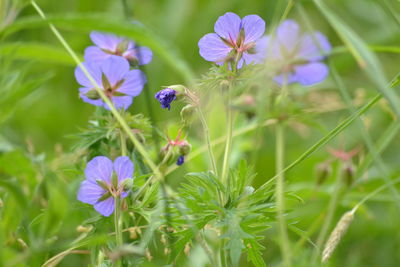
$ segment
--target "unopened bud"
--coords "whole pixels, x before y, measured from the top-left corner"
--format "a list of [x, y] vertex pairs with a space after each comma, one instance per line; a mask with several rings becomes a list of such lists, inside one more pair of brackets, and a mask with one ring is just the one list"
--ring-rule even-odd
[[190, 252], [190, 250], [191, 248], [189, 243], [186, 243], [185, 246], [184, 251], [185, 255], [187, 255], [188, 256]]
[[92, 90], [88, 91], [86, 94], [85, 92], [85, 96], [92, 100], [95, 100], [100, 99], [100, 96], [96, 90]]
[[229, 81], [225, 80], [224, 80], [220, 82], [220, 87], [222, 91], [226, 91], [229, 90], [229, 85], [230, 87]]
[[166, 247], [164, 250], [164, 254], [167, 255], [171, 253], [171, 249]]
[[167, 241], [165, 236], [166, 235], [162, 234], [160, 240], [161, 243], [165, 245], [166, 245]]
[[350, 187], [352, 184], [354, 180], [355, 170], [353, 166], [354, 165], [348, 164], [343, 168], [342, 173], [343, 171], [343, 179], [346, 184]]
[[93, 228], [91, 225], [87, 226], [85, 226], [79, 225], [78, 227], [77, 225], [76, 231], [80, 233], [86, 233], [90, 232]]
[[189, 124], [189, 123], [193, 117], [194, 111], [195, 109], [193, 105], [189, 104], [185, 106], [184, 106], [181, 111], [180, 113], [182, 120], [184, 124]]
[[186, 141], [184, 142], [180, 145], [179, 146], [179, 154], [184, 156], [188, 155], [191, 150], [191, 145], [187, 142]]
[[121, 184], [122, 187], [124, 191], [126, 191], [130, 190], [133, 186], [133, 179], [129, 178], [128, 178], [124, 180], [123, 181]]
[[244, 189], [244, 193], [243, 191], [244, 195], [248, 196], [246, 195], [250, 195], [255, 191], [254, 187], [250, 186], [246, 186]]
[[28, 246], [25, 242], [25, 241], [20, 238], [18, 238], [17, 241], [21, 248], [23, 249], [27, 249], [28, 247]]
[[150, 261], [154, 258], [153, 257], [151, 254], [149, 249], [146, 249], [145, 254], [146, 257], [148, 261]]
[[331, 174], [332, 170], [331, 165], [327, 163], [320, 163], [322, 164], [318, 164], [316, 168], [316, 176], [317, 180], [316, 182], [318, 186], [322, 185], [327, 179]]
[[130, 229], [129, 227], [130, 239], [136, 240], [134, 239], [137, 239], [138, 235], [137, 234], [137, 227], [131, 227]]

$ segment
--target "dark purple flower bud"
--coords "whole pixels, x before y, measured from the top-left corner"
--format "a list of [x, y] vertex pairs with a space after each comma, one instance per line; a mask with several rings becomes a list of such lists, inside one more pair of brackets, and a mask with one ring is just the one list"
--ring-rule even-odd
[[184, 156], [182, 155], [181, 154], [178, 158], [177, 162], [175, 163], [179, 166], [181, 166], [184, 162]]
[[155, 98], [160, 102], [162, 108], [168, 108], [169, 111], [170, 109], [170, 103], [176, 99], [176, 91], [170, 88], [167, 88], [160, 91], [155, 94]]

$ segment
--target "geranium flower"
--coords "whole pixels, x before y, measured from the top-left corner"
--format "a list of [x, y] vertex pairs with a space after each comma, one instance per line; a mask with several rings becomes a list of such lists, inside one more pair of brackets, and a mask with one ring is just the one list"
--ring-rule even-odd
[[[132, 103], [134, 97], [140, 94], [146, 81], [144, 74], [139, 70], [136, 69], [132, 70], [129, 69], [129, 63], [121, 57], [115, 56], [111, 56], [99, 64], [94, 62], [86, 62], [82, 63], [106, 95], [113, 103], [117, 109], [127, 109]], [[86, 77], [79, 65], [75, 70], [75, 76], [79, 84], [84, 87], [79, 89], [82, 100], [96, 106], [103, 106], [107, 109], [109, 109], [108, 105], [101, 99], [90, 80]]]
[[77, 198], [80, 201], [94, 206], [95, 210], [104, 216], [109, 216], [113, 213], [115, 206], [115, 198], [119, 197], [124, 199], [127, 195], [133, 182], [132, 176], [133, 177], [134, 166], [129, 157], [122, 156], [115, 159], [114, 163], [108, 158], [104, 156], [99, 156], [92, 159], [87, 165], [85, 171], [86, 180], [81, 183]]
[[131, 40], [111, 34], [107, 34], [98, 32], [91, 32], [90, 37], [92, 41], [96, 46], [90, 46], [85, 49], [84, 57], [85, 61], [101, 62], [101, 61], [106, 59], [113, 55], [119, 56], [123, 57], [133, 64], [141, 65], [148, 64], [152, 59], [152, 51], [147, 47], [137, 47], [135, 43]]
[[294, 20], [286, 20], [278, 26], [274, 35], [267, 36], [267, 61], [269, 65], [278, 67], [278, 74], [274, 80], [281, 85], [284, 83], [288, 84], [297, 82], [303, 85], [311, 85], [323, 81], [327, 76], [329, 72], [328, 68], [325, 64], [321, 62], [330, 52], [332, 48], [327, 38], [321, 32], [301, 33], [299, 26]]
[[234, 13], [229, 12], [218, 18], [218, 19], [214, 26], [215, 33], [210, 33], [201, 38], [198, 44], [200, 50], [200, 54], [205, 60], [214, 62], [219, 65], [221, 65], [226, 62], [230, 62], [231, 63], [238, 59], [237, 68], [241, 68], [243, 63], [250, 64], [261, 63], [265, 56], [265, 43], [266, 39], [262, 37], [265, 31], [265, 22], [258, 15], [250, 15], [246, 16], [242, 19]]

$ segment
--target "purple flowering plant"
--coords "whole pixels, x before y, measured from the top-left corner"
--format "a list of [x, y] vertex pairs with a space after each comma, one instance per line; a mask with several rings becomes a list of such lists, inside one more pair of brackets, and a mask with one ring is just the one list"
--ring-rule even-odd
[[[93, 257], [103, 265], [132, 266], [145, 259], [149, 261], [156, 255], [158, 264], [177, 263], [185, 254], [190, 256], [194, 247], [208, 255], [205, 266], [240, 266], [244, 253], [254, 266], [264, 266], [262, 237], [270, 227], [276, 227], [272, 234], [280, 251], [272, 263], [290, 267], [295, 260], [291, 250], [294, 237], [288, 234], [289, 224], [286, 219], [294, 214], [286, 205], [285, 172], [294, 165], [287, 165], [284, 158], [286, 149], [285, 138], [291, 128], [301, 133], [299, 114], [307, 113], [308, 100], [297, 101], [293, 88], [305, 95], [309, 93], [307, 86], [316, 85], [316, 91], [329, 74], [329, 68], [324, 62], [333, 49], [324, 33], [303, 31], [298, 23], [291, 19], [284, 20], [275, 28], [269, 26], [267, 35], [265, 22], [260, 16], [253, 14], [241, 17], [233, 12], [228, 12], [216, 19], [213, 33], [207, 33], [198, 40], [199, 55], [213, 67], [197, 80], [188, 78], [185, 85], [158, 86], [163, 89], [145, 88], [148, 79], [152, 79], [153, 69], [146, 75], [142, 65], [151, 63], [153, 54], [150, 48], [136, 45], [149, 40], [131, 40], [122, 36], [94, 31], [89, 34], [93, 44], [84, 50], [84, 61], [75, 68], [75, 77], [80, 86], [79, 97], [84, 102], [97, 107], [89, 125], [79, 137], [83, 139], [79, 158], [84, 166], [84, 179], [74, 191], [82, 211], [95, 210], [100, 215], [101, 224], [88, 217], [89, 224], [99, 225], [99, 232], [109, 228], [110, 216], [114, 214], [114, 230], [109, 233], [116, 241], [100, 244], [101, 249], [93, 249]], [[275, 142], [275, 176], [256, 188], [253, 182], [255, 171], [249, 162], [264, 143]], [[259, 131], [258, 136], [250, 133], [272, 124], [275, 139]], [[181, 71], [181, 58], [168, 56], [166, 62]], [[132, 113], [133, 98], [146, 115]], [[155, 52], [169, 52], [162, 45], [158, 46], [148, 42]], [[173, 140], [166, 134], [171, 128], [176, 134]], [[177, 100], [185, 103], [183, 109], [175, 104]], [[326, 241], [326, 234], [321, 230], [321, 240]], [[319, 241], [317, 254], [323, 242]], [[257, 160], [257, 165], [265, 163]], [[92, 212], [83, 215], [90, 217]], [[324, 167], [332, 162], [326, 161]]]
[[133, 183], [133, 176], [134, 166], [128, 156], [117, 157], [113, 163], [109, 158], [102, 156], [97, 156], [87, 163], [85, 174], [86, 179], [81, 184], [77, 197], [79, 201], [92, 205], [96, 211], [105, 216], [109, 216], [114, 212], [115, 206], [116, 198], [126, 198]]
[[205, 60], [213, 62], [219, 65], [226, 63], [234, 63], [239, 70], [244, 64], [254, 64], [261, 63], [265, 57], [265, 48], [266, 38], [263, 37], [265, 30], [265, 21], [256, 15], [251, 15], [245, 16], [242, 20], [236, 13], [229, 12], [218, 18], [218, 19], [214, 26], [215, 33], [211, 33], [207, 34], [201, 38], [198, 44], [200, 54]]
[[90, 46], [85, 49], [84, 57], [85, 61], [99, 63], [113, 55], [122, 57], [126, 59], [133, 65], [142, 65], [149, 64], [152, 59], [152, 51], [147, 47], [138, 46], [135, 42], [124, 37], [117, 36], [113, 34], [102, 33], [93, 31], [95, 32], [91, 32], [90, 37], [95, 46]]
[[[139, 95], [147, 81], [145, 76], [140, 70], [134, 69], [130, 70], [129, 64], [127, 60], [121, 57], [115, 56], [110, 56], [99, 63], [90, 61], [87, 61], [82, 64], [100, 87], [99, 87], [112, 102], [117, 109], [128, 109], [132, 103], [134, 97]], [[84, 102], [97, 106], [102, 106], [107, 109], [111, 109], [101, 98], [94, 87], [95, 87], [84, 73], [81, 67], [77, 67], [75, 71], [75, 76], [79, 84], [84, 87], [79, 89], [80, 97]]]
[[329, 71], [327, 65], [322, 62], [331, 52], [332, 48], [326, 36], [319, 32], [302, 33], [299, 24], [293, 20], [286, 20], [279, 25], [274, 33], [266, 37], [266, 59], [269, 65], [278, 66], [278, 75], [273, 79], [279, 84], [299, 83], [306, 86], [315, 84], [324, 80], [328, 75]]

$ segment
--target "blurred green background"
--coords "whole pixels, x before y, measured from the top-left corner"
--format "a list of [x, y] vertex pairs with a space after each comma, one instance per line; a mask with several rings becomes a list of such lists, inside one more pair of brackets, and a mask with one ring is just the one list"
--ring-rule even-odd
[[[4, 31], [20, 20], [37, 14], [31, 6], [23, 2], [0, 0], [1, 17], [0, 42], [0, 175], [16, 177], [17, 183], [2, 182], [0, 189], [1, 208], [0, 261], [3, 266], [39, 266], [44, 260], [61, 251], [64, 245], [79, 235], [74, 229], [87, 218], [87, 209], [75, 200], [76, 189], [83, 178], [81, 171], [84, 163], [74, 162], [75, 156], [68, 157], [76, 140], [70, 137], [86, 126], [95, 108], [78, 99], [78, 86], [74, 77], [74, 64], [47, 26], [27, 27], [8, 34]], [[199, 56], [197, 42], [205, 34], [213, 31], [213, 26], [218, 17], [230, 10], [242, 17], [249, 14], [257, 14], [265, 20], [269, 31], [285, 9], [287, 1], [249, 0], [164, 0], [126, 1], [129, 9], [125, 11], [122, 1], [101, 0], [81, 0], [53, 1], [47, 0], [37, 2], [47, 15], [63, 16], [69, 14], [78, 14], [82, 17], [100, 14], [109, 19], [123, 19], [128, 16], [126, 23], [136, 20], [143, 24], [156, 36], [179, 54], [192, 70], [197, 78], [208, 71], [211, 65]], [[392, 202], [392, 196], [387, 192], [369, 203], [358, 214], [328, 265], [333, 266], [398, 266], [400, 261], [400, 212]], [[399, 72], [400, 48], [400, 1], [391, 0], [330, 0], [324, 2], [369, 45], [377, 52], [388, 81]], [[314, 108], [314, 112], [300, 122], [292, 125], [287, 132], [287, 164], [294, 160], [350, 113], [330, 76], [327, 81], [310, 88], [294, 88], [304, 100], [306, 109]], [[332, 177], [320, 188], [316, 187], [315, 165], [333, 157], [323, 148], [287, 174], [289, 189], [305, 201], [292, 200], [290, 217], [299, 229], [307, 230], [326, 208], [334, 182]], [[377, 92], [374, 84], [370, 82], [350, 53], [346, 52], [342, 42], [332, 27], [311, 1], [297, 1], [289, 16], [307, 28], [304, 18], [296, 5], [301, 5], [312, 27], [326, 34], [337, 51], [330, 57], [352, 98], [358, 96], [362, 104]], [[134, 113], [152, 114], [152, 122], [162, 131], [179, 120], [179, 103], [169, 112], [162, 110], [153, 98], [154, 93], [164, 86], [187, 82], [155, 52], [152, 62], [144, 67], [149, 81], [147, 91], [136, 97], [130, 111]], [[251, 133], [235, 139], [232, 164], [241, 158], [252, 159], [258, 174], [254, 186], [258, 186], [274, 175], [274, 139], [271, 129], [265, 128], [255, 135]], [[333, 224], [364, 195], [383, 184], [382, 173], [372, 164], [363, 178], [366, 182], [353, 187], [341, 201]], [[386, 101], [382, 101], [362, 118], [373, 140], [377, 141], [395, 117]], [[338, 149], [343, 145], [348, 149], [363, 145], [360, 128], [354, 123], [327, 146]], [[73, 27], [60, 27], [61, 32], [76, 53], [82, 55], [85, 47], [91, 44], [88, 33]], [[398, 177], [400, 140], [397, 135], [382, 155], [392, 178]], [[274, 242], [274, 227], [266, 233], [265, 252], [266, 265], [278, 264], [279, 250]], [[207, 167], [207, 156], [205, 155], [171, 175], [171, 183], [181, 180], [186, 171], [201, 171]], [[224, 119], [217, 107], [209, 115], [212, 137], [222, 136], [224, 129], [220, 126]], [[84, 266], [90, 258], [86, 255], [69, 255], [59, 266]], [[306, 244], [296, 255], [296, 266], [309, 266], [306, 260], [312, 248], [312, 244]], [[55, 54], [41, 55], [41, 51], [23, 51], [24, 44], [47, 44]], [[201, 142], [201, 136], [194, 129], [189, 139], [195, 146]], [[356, 160], [355, 165], [367, 155], [367, 149], [362, 149]], [[239, 118], [236, 127], [246, 125], [246, 119]], [[13, 195], [27, 194], [26, 201], [17, 197], [13, 199]], [[291, 232], [293, 243], [301, 237]], [[217, 148], [218, 155], [222, 155], [222, 146]], [[26, 243], [27, 248], [20, 242], [19, 237]], [[332, 106], [332, 111], [322, 111]]]

